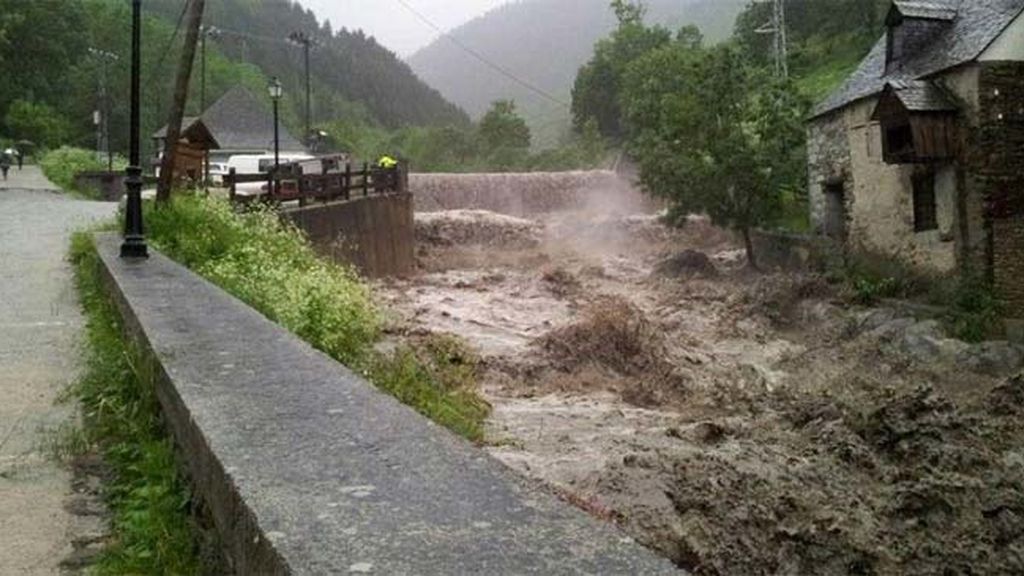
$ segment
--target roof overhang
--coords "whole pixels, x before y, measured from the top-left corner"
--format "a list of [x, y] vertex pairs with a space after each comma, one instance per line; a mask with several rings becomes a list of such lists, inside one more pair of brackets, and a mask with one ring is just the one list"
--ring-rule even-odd
[[915, 0], [895, 0], [892, 5], [886, 20], [887, 26], [894, 26], [899, 24], [905, 19], [916, 19], [951, 22], [957, 17], [957, 7], [944, 2]]

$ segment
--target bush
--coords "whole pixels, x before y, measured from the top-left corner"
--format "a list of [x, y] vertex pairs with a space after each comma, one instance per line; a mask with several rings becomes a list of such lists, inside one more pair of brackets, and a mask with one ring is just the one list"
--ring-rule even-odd
[[[39, 164], [45, 176], [55, 184], [67, 191], [73, 192], [92, 199], [98, 199], [99, 194], [96, 190], [82, 189], [76, 189], [74, 185], [74, 176], [80, 172], [91, 171], [105, 171], [108, 167], [108, 163], [100, 159], [94, 151], [64, 146], [44, 153], [39, 159]], [[115, 156], [114, 170], [123, 170], [126, 166], [125, 159]]]
[[957, 286], [946, 319], [948, 327], [953, 336], [968, 342], [980, 342], [998, 334], [1001, 326], [1001, 304], [987, 283], [977, 278], [966, 278]]
[[228, 203], [220, 200], [179, 195], [165, 208], [148, 210], [146, 220], [154, 246], [214, 282], [319, 349], [343, 362], [351, 364], [363, 358], [379, 334], [379, 321], [367, 288], [350, 269], [329, 263], [320, 258], [298, 230], [282, 225], [276, 214], [266, 209], [237, 215]]
[[301, 232], [283, 224], [275, 213], [267, 209], [238, 214], [223, 200], [176, 194], [170, 204], [156, 209], [148, 206], [146, 218], [150, 237], [155, 247], [228, 291], [327, 354], [368, 376], [376, 385], [433, 420], [470, 439], [479, 441], [488, 408], [475, 394], [469, 356], [458, 352], [452, 343], [425, 348], [425, 355], [406, 348], [390, 356], [374, 353], [372, 349], [380, 334], [380, 321], [368, 288], [351, 269], [321, 259]]

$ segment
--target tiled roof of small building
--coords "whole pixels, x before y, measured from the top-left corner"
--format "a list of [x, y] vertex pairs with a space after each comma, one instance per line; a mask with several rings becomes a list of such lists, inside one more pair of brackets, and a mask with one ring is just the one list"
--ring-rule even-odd
[[[187, 118], [182, 121], [182, 133], [198, 120], [202, 121], [222, 150], [268, 150], [273, 148], [273, 118], [269, 111], [269, 104], [258, 98], [245, 88], [240, 86], [231, 89], [212, 105], [198, 118]], [[281, 125], [279, 137], [280, 150], [284, 152], [303, 152], [306, 148]], [[156, 139], [165, 137], [166, 126], [153, 135]]]
[[954, 2], [945, 1], [894, 0], [893, 5], [894, 9], [902, 16], [906, 18], [915, 18], [951, 21], [956, 17], [957, 9]]
[[932, 81], [908, 81], [896, 80], [888, 83], [887, 87], [891, 88], [896, 96], [908, 111], [915, 112], [953, 112], [958, 110], [958, 106], [952, 97], [942, 88]]
[[877, 94], [891, 81], [916, 80], [977, 59], [1024, 10], [1024, 0], [947, 0], [941, 3], [934, 0], [927, 2], [897, 2], [894, 8], [898, 10], [924, 9], [924, 5], [933, 5], [932, 13], [939, 13], [939, 4], [947, 9], [955, 9], [955, 17], [942, 25], [943, 29], [929, 45], [912, 56], [901, 60], [899, 67], [886, 73], [887, 36], [882, 37], [854, 73], [835, 91], [815, 107], [813, 117], [821, 116], [861, 99]]

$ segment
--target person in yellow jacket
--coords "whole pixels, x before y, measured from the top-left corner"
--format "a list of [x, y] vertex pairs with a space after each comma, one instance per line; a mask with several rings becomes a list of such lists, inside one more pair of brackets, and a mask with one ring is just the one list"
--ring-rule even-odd
[[390, 156], [386, 155], [380, 158], [378, 162], [378, 167], [385, 169], [390, 169], [394, 168], [398, 166], [398, 161]]

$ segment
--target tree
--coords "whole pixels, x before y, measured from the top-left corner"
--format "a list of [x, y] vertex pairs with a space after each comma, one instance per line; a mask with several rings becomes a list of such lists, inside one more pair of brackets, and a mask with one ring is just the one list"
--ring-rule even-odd
[[497, 151], [506, 149], [517, 150], [515, 149], [527, 150], [531, 142], [531, 135], [529, 127], [523, 118], [517, 114], [514, 101], [508, 100], [498, 100], [493, 103], [491, 108], [480, 121], [478, 131], [482, 143], [488, 151]]
[[627, 67], [638, 58], [655, 49], [672, 41], [672, 35], [668, 30], [659, 26], [646, 27], [643, 22], [643, 9], [641, 5], [621, 0], [615, 0], [611, 4], [620, 24], [611, 37], [598, 42], [592, 59], [580, 69], [572, 91], [572, 112], [574, 128], [580, 133], [590, 119], [594, 119], [602, 136], [615, 140], [620, 140], [627, 137], [620, 122], [621, 116], [620, 101], [621, 81]]
[[791, 85], [780, 84], [747, 65], [739, 51], [729, 46], [705, 50], [678, 43], [654, 51], [636, 61], [627, 71], [623, 98], [624, 116], [636, 134], [630, 141], [630, 151], [639, 159], [641, 184], [651, 193], [670, 200], [672, 219], [681, 224], [690, 213], [705, 213], [718, 225], [727, 226], [742, 234], [751, 267], [758, 267], [750, 236], [752, 229], [769, 222], [781, 211], [783, 190], [802, 186], [803, 156], [803, 118], [807, 108]]
[[65, 143], [71, 130], [68, 121], [55, 109], [45, 104], [32, 102], [25, 100], [16, 100], [9, 106], [5, 121], [5, 125], [10, 136], [16, 140], [28, 140], [47, 148], [55, 148]]

